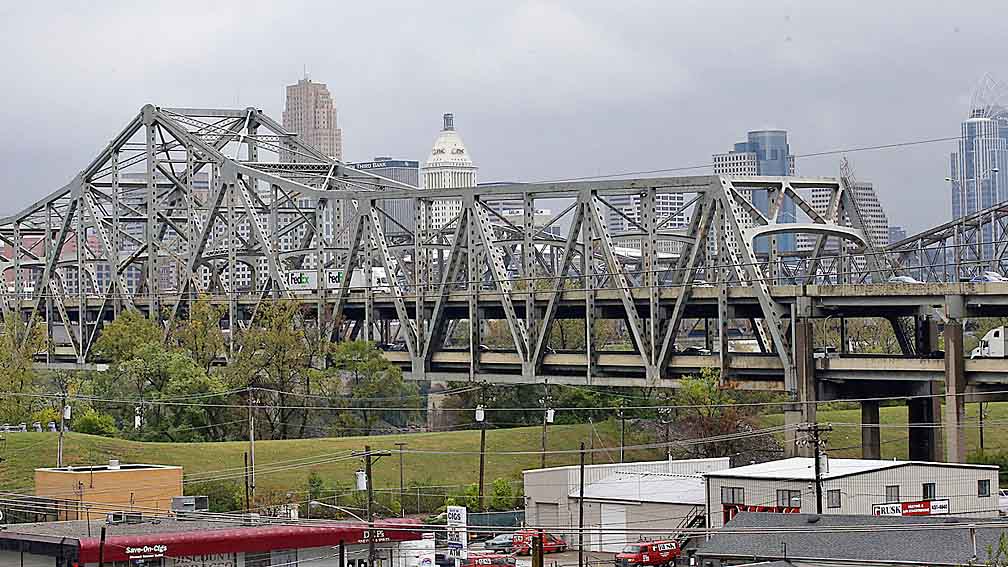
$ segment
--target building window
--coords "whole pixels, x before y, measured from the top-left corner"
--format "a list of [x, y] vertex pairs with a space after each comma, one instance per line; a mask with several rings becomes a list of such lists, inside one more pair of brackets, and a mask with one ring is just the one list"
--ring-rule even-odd
[[777, 507], [801, 507], [801, 492], [797, 490], [792, 490], [780, 489], [776, 491], [777, 499]]
[[991, 495], [990, 486], [990, 479], [983, 479], [978, 481], [978, 497], [988, 497]]
[[744, 504], [744, 488], [738, 487], [721, 487], [721, 498], [723, 504]]
[[893, 503], [900, 502], [900, 489], [899, 485], [890, 485], [886, 486], [885, 493], [886, 503]]
[[839, 489], [832, 489], [827, 491], [827, 508], [841, 508], [841, 495]]
[[930, 483], [922, 483], [922, 500], [933, 500], [936, 496], [936, 484], [932, 482]]

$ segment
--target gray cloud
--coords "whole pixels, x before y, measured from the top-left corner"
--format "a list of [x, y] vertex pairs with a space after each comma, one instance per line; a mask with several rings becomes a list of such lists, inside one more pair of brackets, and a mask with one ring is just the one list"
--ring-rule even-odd
[[[452, 110], [485, 180], [536, 180], [709, 163], [711, 154], [726, 150], [750, 129], [771, 126], [788, 129], [795, 154], [957, 134], [973, 85], [985, 71], [1008, 79], [1003, 43], [1008, 29], [1008, 3], [995, 1], [956, 5], [915, 1], [822, 3], [814, 2], [547, 2], [483, 3], [442, 1], [435, 3], [220, 2], [45, 4], [0, 8], [0, 39], [5, 98], [0, 113], [7, 134], [0, 143], [0, 184], [5, 214], [63, 184], [79, 170], [145, 102], [174, 106], [257, 106], [278, 117], [285, 85], [299, 78], [306, 66], [313, 79], [326, 82], [337, 99], [348, 159], [367, 159], [380, 153], [423, 159], [440, 125], [440, 113]], [[915, 229], [942, 222], [949, 214], [944, 179], [952, 143], [850, 155], [860, 177], [874, 181], [892, 220]], [[799, 160], [800, 174], [834, 175], [838, 157]]]

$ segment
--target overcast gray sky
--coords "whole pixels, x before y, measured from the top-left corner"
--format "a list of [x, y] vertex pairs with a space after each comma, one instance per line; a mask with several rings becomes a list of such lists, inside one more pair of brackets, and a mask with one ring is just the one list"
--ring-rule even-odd
[[[279, 118], [284, 85], [298, 80], [306, 67], [312, 79], [327, 83], [337, 102], [347, 160], [365, 160], [380, 154], [424, 160], [441, 124], [441, 113], [450, 111], [480, 169], [480, 180], [529, 181], [710, 163], [711, 153], [726, 151], [750, 129], [787, 128], [794, 154], [957, 135], [975, 84], [985, 72], [1008, 81], [1008, 2], [845, 1], [487, 2], [435, 2], [202, 2], [0, 3], [0, 74], [5, 77], [0, 115], [7, 133], [0, 141], [0, 214], [7, 214], [67, 182], [147, 102], [165, 106], [256, 106]], [[859, 178], [874, 181], [892, 222], [916, 229], [943, 222], [950, 216], [945, 178], [953, 142], [849, 155]], [[799, 159], [798, 174], [836, 175], [839, 157]]]

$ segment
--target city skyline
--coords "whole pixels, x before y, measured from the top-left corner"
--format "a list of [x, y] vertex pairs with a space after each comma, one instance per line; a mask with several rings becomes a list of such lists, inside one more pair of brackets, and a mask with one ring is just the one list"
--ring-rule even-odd
[[[0, 145], [0, 185], [13, 188], [7, 205], [11, 212], [66, 184], [89, 157], [115, 135], [108, 125], [121, 123], [145, 103], [184, 107], [259, 107], [271, 115], [281, 115], [285, 86], [302, 78], [304, 65], [328, 85], [339, 107], [347, 161], [363, 161], [377, 155], [420, 157], [430, 142], [429, 118], [450, 110], [466, 118], [466, 139], [479, 149], [482, 180], [533, 181], [703, 165], [741, 131], [772, 126], [788, 130], [791, 144], [807, 153], [957, 136], [977, 80], [986, 73], [1008, 78], [1008, 64], [991, 49], [1003, 37], [1008, 6], [990, 1], [977, 8], [993, 24], [974, 31], [972, 14], [906, 2], [867, 7], [865, 13], [783, 2], [773, 11], [750, 5], [654, 5], [648, 18], [601, 3], [504, 5], [431, 12], [405, 4], [389, 8], [412, 25], [375, 44], [373, 24], [352, 27], [333, 39], [314, 32], [338, 12], [334, 8], [313, 6], [311, 20], [304, 19], [305, 6], [270, 7], [269, 17], [209, 26], [207, 21], [183, 16], [203, 7], [183, 2], [162, 17], [151, 33], [135, 34], [134, 30], [151, 22], [112, 4], [42, 15], [34, 5], [5, 9], [2, 40], [9, 53], [21, 53], [0, 63], [11, 81], [0, 116], [15, 135]], [[859, 168], [879, 186], [882, 203], [906, 218], [893, 218], [912, 232], [946, 221], [949, 214], [949, 160], [955, 141], [857, 153]], [[159, 30], [189, 29], [193, 37], [214, 37], [214, 58], [205, 58], [203, 45], [173, 52], [158, 37]], [[800, 157], [797, 166], [803, 175], [835, 175], [836, 156]], [[269, 34], [277, 48], [248, 54], [247, 37]], [[348, 6], [338, 17], [369, 22], [376, 12], [364, 6]], [[430, 30], [447, 25], [457, 31], [451, 54]], [[730, 42], [700, 32], [705, 21], [718, 21]], [[58, 33], [45, 40], [32, 33], [34, 22], [43, 20]], [[682, 21], [685, 29], [671, 38], [660, 32], [662, 21]], [[94, 21], [106, 30], [99, 39], [86, 32]], [[125, 40], [135, 48], [106, 55]], [[914, 30], [928, 29], [926, 50]], [[498, 37], [520, 37], [520, 42], [497, 42]], [[619, 84], [634, 84], [633, 89], [607, 88]], [[178, 79], [196, 68], [193, 80]], [[54, 165], [39, 171], [45, 159]]]

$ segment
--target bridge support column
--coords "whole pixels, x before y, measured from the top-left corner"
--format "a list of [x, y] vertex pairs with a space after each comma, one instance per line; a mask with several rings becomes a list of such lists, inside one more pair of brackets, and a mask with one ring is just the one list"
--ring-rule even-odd
[[[937, 430], [937, 419], [940, 409], [940, 401], [935, 397], [926, 397], [924, 398], [915, 398], [908, 400], [908, 456], [910, 460], [923, 461], [938, 461], [939, 452]], [[924, 391], [933, 394], [936, 389], [929, 383]]]
[[878, 401], [873, 401], [869, 400], [860, 402], [861, 408], [861, 434], [862, 458], [867, 459], [881, 459], [881, 444], [879, 424], [880, 418], [880, 405]]
[[946, 462], [961, 463], [966, 461], [966, 441], [965, 430], [962, 426], [965, 418], [965, 384], [963, 342], [963, 327], [961, 321], [956, 319], [949, 319], [944, 325], [945, 371], [945, 398], [943, 422], [943, 430]]
[[449, 383], [445, 382], [436, 382], [432, 381], [428, 390], [427, 405], [427, 427], [428, 431], [437, 431], [447, 425], [445, 413], [442, 409], [448, 396], [443, 393], [449, 389]]
[[794, 370], [797, 380], [797, 402], [790, 407], [785, 409], [785, 425], [789, 426], [785, 433], [785, 442], [784, 453], [786, 457], [801, 456], [813, 456], [813, 448], [811, 444], [805, 443], [800, 447], [795, 444], [797, 439], [794, 427], [801, 423], [816, 423], [816, 412], [817, 390], [816, 386], [813, 350], [813, 327], [810, 319], [802, 317], [795, 321], [793, 350], [794, 356]]

